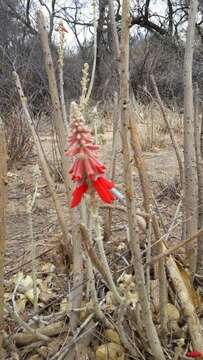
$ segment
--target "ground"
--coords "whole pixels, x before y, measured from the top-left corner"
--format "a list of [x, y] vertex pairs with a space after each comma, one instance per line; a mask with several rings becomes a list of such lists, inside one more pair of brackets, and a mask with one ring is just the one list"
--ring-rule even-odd
[[[9, 304], [10, 299], [9, 295], [13, 291], [15, 283], [15, 275], [20, 273], [30, 274], [31, 266], [31, 231], [27, 207], [28, 195], [34, 195], [36, 179], [36, 165], [40, 163], [35, 148], [27, 164], [16, 163], [8, 174], [8, 191], [7, 224], [6, 265], [5, 267], [6, 295]], [[38, 188], [35, 204], [32, 215], [33, 236], [37, 246], [37, 268], [39, 272], [39, 278], [46, 282], [46, 287], [51, 289], [48, 298], [41, 298], [41, 308], [48, 306], [52, 300], [51, 312], [54, 306], [61, 306], [61, 301], [65, 298], [68, 286], [67, 281], [67, 266], [61, 242], [62, 238], [53, 205], [43, 174], [37, 178]], [[162, 221], [167, 230], [173, 218], [179, 200], [178, 183], [178, 167], [174, 151], [170, 145], [164, 148], [155, 148], [151, 151], [145, 152], [144, 154], [149, 171], [150, 181], [157, 201], [157, 205], [162, 215]], [[114, 262], [115, 256], [121, 260], [123, 251], [125, 252], [126, 233], [125, 229], [126, 219], [125, 213], [116, 208], [113, 214], [112, 235], [110, 239], [105, 238], [105, 246], [112, 268], [116, 272], [117, 268]], [[111, 151], [112, 131], [108, 131], [103, 136], [100, 155], [108, 170], [111, 157]], [[68, 223], [68, 204], [64, 191], [64, 185], [60, 182], [56, 182], [56, 191], [64, 211], [64, 215]], [[52, 162], [52, 135], [48, 132], [40, 135], [48, 160]], [[122, 192], [122, 166], [121, 168], [122, 155], [118, 146], [116, 177], [116, 185]], [[138, 175], [134, 166], [133, 173], [137, 203], [140, 209], [142, 206], [142, 201]], [[31, 303], [26, 300], [26, 305], [21, 313], [26, 319], [32, 311]], [[8, 315], [7, 332], [18, 331]], [[181, 234], [177, 229], [168, 240], [172, 243], [177, 241]], [[101, 212], [104, 224], [108, 209], [102, 205]], [[48, 266], [47, 270], [42, 266], [52, 263], [54, 268]], [[32, 359], [26, 353], [21, 359]], [[48, 273], [52, 278], [47, 279]], [[119, 269], [117, 278], [121, 274]]]

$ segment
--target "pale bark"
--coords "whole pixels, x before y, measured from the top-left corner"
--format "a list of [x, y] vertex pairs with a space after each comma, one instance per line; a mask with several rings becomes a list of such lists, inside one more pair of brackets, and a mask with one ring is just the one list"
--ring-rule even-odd
[[[203, 338], [202, 337], [201, 326], [193, 305], [190, 299], [188, 291], [182, 278], [178, 268], [173, 258], [170, 256], [166, 263], [168, 271], [169, 272], [182, 308], [186, 316], [191, 338], [193, 343], [193, 347], [199, 351], [202, 351]], [[145, 203], [144, 205], [148, 210], [152, 195], [150, 189], [146, 166], [143, 159], [137, 130], [135, 122], [133, 122], [131, 117], [131, 139], [135, 157], [135, 161], [140, 172], [140, 178], [142, 186]], [[156, 257], [156, 261], [161, 259], [163, 255], [169, 255], [171, 252], [176, 250], [182, 246], [182, 244], [180, 244], [175, 247], [168, 252], [164, 244], [162, 242], [162, 248], [164, 252]], [[156, 218], [152, 217], [152, 222], [155, 238], [160, 240], [160, 233], [158, 224]], [[192, 239], [193, 238], [189, 238], [183, 243], [187, 244], [191, 243]], [[201, 233], [202, 229], [199, 233], [195, 233], [193, 237], [197, 238]]]
[[129, 236], [130, 245], [133, 256], [133, 263], [135, 274], [136, 282], [138, 289], [140, 302], [142, 309], [142, 320], [153, 356], [157, 359], [164, 360], [165, 358], [152, 318], [152, 314], [150, 310], [150, 306], [145, 286], [145, 282], [143, 266], [141, 260], [141, 255], [137, 222], [135, 210], [136, 209], [133, 191], [132, 174], [130, 157], [129, 136], [128, 130], [129, 126], [129, 109], [130, 105], [129, 98], [129, 20], [130, 22], [129, 13], [129, 0], [123, 0], [121, 47], [121, 73], [120, 88], [121, 110], [121, 117], [123, 153], [124, 158], [123, 167], [123, 173], [125, 190], [127, 209], [128, 216]]
[[[156, 215], [153, 210], [153, 195], [151, 190], [150, 185], [147, 168], [142, 152], [138, 131], [135, 119], [136, 119], [135, 115], [131, 109], [130, 118], [131, 144], [132, 146], [135, 163], [138, 170], [143, 196], [143, 202], [144, 208], [146, 213], [151, 214], [152, 227], [154, 232], [155, 240], [157, 243], [156, 248], [156, 252], [161, 254], [163, 250], [163, 244], [159, 241], [161, 237], [161, 234], [158, 221]], [[167, 319], [165, 309], [168, 301], [166, 276], [165, 269], [165, 261], [161, 257], [158, 266], [159, 290], [159, 295], [160, 317], [163, 335], [165, 335], [167, 331]]]
[[[74, 238], [75, 244], [73, 244], [73, 285], [71, 290], [69, 294], [70, 300], [73, 308], [80, 308], [83, 296], [83, 274], [84, 276], [83, 265], [82, 251], [81, 242], [81, 234], [80, 234], [78, 226], [77, 227], [75, 223], [75, 233]], [[70, 318], [70, 322], [71, 330], [74, 334], [74, 332], [77, 327], [79, 323], [79, 314], [73, 311]]]
[[63, 67], [63, 63], [60, 63], [59, 66], [59, 84], [60, 94], [61, 106], [63, 118], [64, 123], [66, 131], [68, 128], [68, 120], [66, 108], [65, 102], [64, 89], [64, 82]]
[[[68, 169], [70, 166], [70, 161], [65, 155], [64, 151], [66, 147], [66, 136], [62, 113], [60, 103], [54, 69], [53, 62], [49, 45], [48, 36], [45, 26], [44, 19], [42, 12], [38, 10], [37, 16], [39, 33], [40, 35], [42, 47], [44, 54], [45, 61], [45, 65], [49, 83], [49, 87], [52, 103], [54, 115], [54, 122], [58, 140], [59, 149], [61, 157], [63, 170], [64, 180], [66, 186], [67, 198], [70, 203], [70, 195], [72, 186], [71, 182], [68, 177]], [[78, 224], [78, 217], [76, 211], [69, 211], [70, 222], [72, 229], [73, 259], [73, 287], [74, 289], [71, 296], [72, 302], [72, 307], [79, 307], [82, 299], [83, 283], [82, 258], [81, 249], [81, 239], [79, 230], [76, 224]], [[72, 314], [70, 321], [72, 325], [72, 331], [74, 331], [74, 327], [76, 327], [79, 320], [78, 314]]]
[[90, 98], [92, 91], [94, 83], [96, 70], [97, 52], [97, 27], [96, 10], [96, 1], [93, 2], [94, 20], [94, 45], [93, 50], [94, 48], [94, 54], [92, 70], [91, 78], [87, 93], [85, 99], [85, 104], [87, 104]]
[[[194, 113], [193, 98], [192, 75], [192, 68], [194, 47], [195, 31], [195, 23], [197, 11], [198, 0], [191, 0], [190, 5], [187, 35], [185, 47], [184, 66], [184, 170], [185, 174], [184, 191], [184, 212], [186, 223], [186, 237], [192, 236], [197, 230], [197, 179], [195, 155], [194, 136]], [[190, 270], [192, 274], [195, 272], [196, 266], [196, 251], [194, 243], [193, 246], [188, 245], [186, 249], [188, 262], [190, 266]]]
[[[198, 227], [199, 229], [203, 228], [203, 158], [201, 150], [202, 146], [203, 138], [201, 137], [202, 125], [200, 121], [200, 104], [198, 84], [196, 82], [195, 86], [194, 97], [195, 110], [194, 123], [195, 124], [194, 129], [195, 140], [196, 160], [197, 167], [198, 187]], [[201, 235], [198, 239], [197, 265], [197, 274], [201, 276], [203, 275], [203, 235]]]
[[0, 117], [0, 358], [3, 359], [4, 357], [3, 343], [3, 339], [4, 319], [3, 320], [4, 312], [4, 268], [5, 254], [6, 232], [6, 215], [7, 193], [7, 155], [5, 135], [3, 123], [2, 119]]
[[54, 125], [56, 130], [58, 141], [59, 149], [61, 157], [63, 170], [64, 179], [66, 187], [68, 197], [70, 198], [71, 184], [69, 180], [67, 171], [68, 167], [68, 159], [65, 155], [64, 151], [66, 147], [66, 134], [61, 107], [57, 86], [54, 68], [52, 57], [49, 45], [48, 36], [46, 29], [42, 12], [38, 10], [37, 16], [38, 24], [38, 28], [40, 36], [45, 61], [45, 65], [49, 83], [49, 88], [52, 102], [54, 118]]
[[[68, 325], [66, 325], [64, 321], [60, 321], [46, 326], [39, 327], [38, 331], [42, 334], [49, 337], [58, 335], [68, 331], [69, 328]], [[29, 332], [26, 332], [22, 333], [18, 333], [13, 336], [12, 339], [15, 343], [16, 345], [20, 346], [25, 345], [36, 342], [39, 339], [37, 335]]]
[[120, 51], [119, 40], [117, 31], [115, 18], [114, 11], [114, 7], [113, 0], [108, 0], [109, 10], [110, 22], [112, 35], [113, 43], [115, 58], [118, 62], [120, 59]]
[[[115, 93], [114, 100], [114, 104], [113, 123], [113, 136], [112, 147], [111, 160], [110, 167], [109, 171], [111, 180], [114, 182], [116, 173], [116, 162], [118, 150], [118, 141], [120, 138], [119, 127], [120, 129], [120, 121], [119, 116], [120, 118], [119, 110], [119, 106], [118, 97], [117, 93]], [[106, 236], [109, 240], [111, 235], [112, 215], [112, 210], [113, 209], [109, 208], [106, 219], [106, 230], [105, 228]]]
[[199, 351], [203, 353], [203, 336], [200, 323], [193, 304], [192, 303], [188, 290], [181, 276], [181, 274], [175, 262], [171, 256], [167, 259], [167, 267], [172, 281], [178, 297], [180, 299], [181, 307], [186, 318], [190, 335], [192, 340], [193, 348], [197, 351]]
[[147, 266], [157, 261], [163, 257], [165, 257], [174, 253], [182, 247], [183, 247], [187, 244], [191, 242], [192, 242], [197, 239], [201, 236], [203, 235], [203, 228], [202, 228], [195, 234], [191, 237], [178, 243], [178, 244], [170, 248], [165, 248], [163, 253], [156, 256], [152, 258], [148, 264], [146, 261], [145, 266]]

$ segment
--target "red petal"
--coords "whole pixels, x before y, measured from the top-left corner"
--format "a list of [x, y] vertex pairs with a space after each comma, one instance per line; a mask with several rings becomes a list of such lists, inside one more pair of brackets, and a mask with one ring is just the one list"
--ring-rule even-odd
[[96, 179], [98, 180], [93, 181], [93, 185], [98, 194], [103, 201], [107, 203], [111, 204], [115, 198], [111, 192], [110, 190], [113, 186], [113, 183], [105, 178], [104, 177], [100, 177]]
[[94, 168], [95, 166], [95, 168], [99, 174], [103, 174], [105, 170], [106, 169], [104, 165], [94, 157], [91, 156], [89, 160], [93, 166]]
[[202, 357], [203, 355], [201, 352], [195, 351], [191, 351], [193, 352], [187, 352], [186, 355], [188, 357], [195, 358]]
[[84, 163], [83, 163], [84, 161], [80, 159], [78, 159], [74, 162], [78, 164], [74, 167], [74, 170], [72, 176], [72, 180], [77, 181], [83, 180], [82, 179], [84, 175]]
[[91, 163], [89, 159], [85, 159], [84, 162], [85, 169], [88, 177], [91, 179], [92, 179], [95, 174], [95, 170]]
[[82, 198], [84, 194], [88, 189], [88, 187], [86, 183], [84, 182], [79, 186], [77, 186], [74, 190], [72, 194], [72, 198], [70, 206], [71, 208], [76, 207], [80, 203]]
[[74, 172], [77, 165], [77, 160], [75, 161], [74, 162], [69, 171], [69, 174], [75, 173]]
[[102, 176], [100, 178], [100, 182], [106, 186], [110, 189], [111, 189], [116, 186], [115, 185], [113, 182]]

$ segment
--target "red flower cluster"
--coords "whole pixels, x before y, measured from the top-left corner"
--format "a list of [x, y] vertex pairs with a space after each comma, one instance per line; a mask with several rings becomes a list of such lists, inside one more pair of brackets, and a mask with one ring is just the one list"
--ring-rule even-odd
[[99, 147], [93, 143], [93, 139], [91, 135], [90, 130], [85, 126], [82, 118], [80, 119], [73, 119], [70, 125], [70, 135], [68, 139], [69, 148], [65, 155], [75, 157], [74, 163], [69, 171], [72, 180], [77, 183], [77, 184], [72, 194], [72, 198], [70, 206], [72, 208], [78, 206], [83, 196], [88, 190], [93, 189], [95, 190], [103, 201], [110, 204], [115, 200], [115, 197], [111, 191], [114, 187], [114, 183], [108, 180], [104, 175], [105, 170], [105, 166], [99, 161], [95, 155], [95, 152]]
[[203, 354], [201, 352], [197, 351], [193, 351], [191, 352], [187, 352], [186, 355], [187, 357], [196, 358], [203, 357]]

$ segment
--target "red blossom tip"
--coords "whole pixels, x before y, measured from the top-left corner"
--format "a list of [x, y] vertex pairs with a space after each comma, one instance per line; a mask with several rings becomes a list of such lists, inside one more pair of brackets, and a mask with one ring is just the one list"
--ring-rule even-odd
[[186, 355], [187, 357], [196, 358], [203, 357], [203, 354], [201, 352], [197, 351], [190, 351], [192, 352], [187, 352]]
[[103, 201], [107, 203], [111, 204], [115, 199], [114, 195], [110, 191], [114, 186], [113, 182], [110, 181], [104, 177], [100, 176], [100, 177], [96, 179], [96, 180], [92, 182], [95, 189], [98, 194]]
[[76, 186], [76, 187], [73, 192], [72, 194], [72, 198], [71, 202], [70, 207], [73, 208], [77, 206], [78, 206], [81, 201], [83, 196], [88, 189], [88, 185], [84, 182], [79, 186]]

